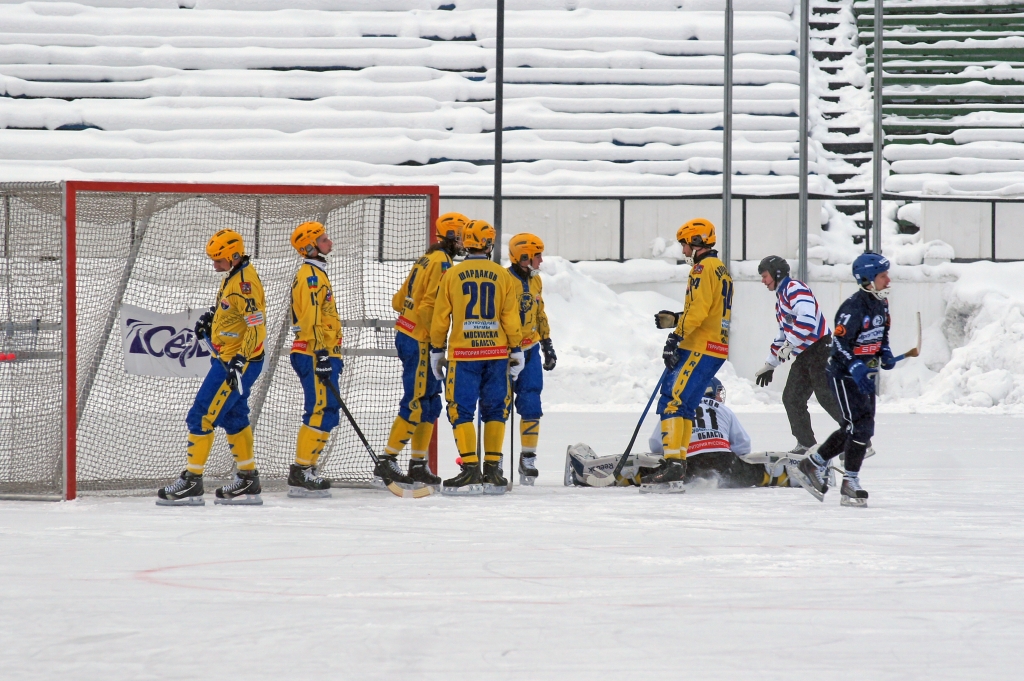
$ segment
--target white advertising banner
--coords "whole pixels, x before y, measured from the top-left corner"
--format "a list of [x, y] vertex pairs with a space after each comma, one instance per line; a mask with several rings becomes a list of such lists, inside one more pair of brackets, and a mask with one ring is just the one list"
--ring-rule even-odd
[[196, 322], [205, 310], [198, 310], [173, 314], [158, 313], [124, 303], [121, 308], [122, 343], [125, 360], [125, 370], [127, 374], [184, 378], [205, 377], [210, 367], [210, 353], [206, 345], [199, 342], [193, 330]]

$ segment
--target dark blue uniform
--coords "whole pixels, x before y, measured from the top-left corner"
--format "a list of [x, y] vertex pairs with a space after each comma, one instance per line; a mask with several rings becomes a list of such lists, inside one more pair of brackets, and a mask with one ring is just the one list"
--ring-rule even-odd
[[875, 416], [875, 392], [858, 385], [855, 374], [865, 374], [857, 365], [858, 361], [864, 364], [875, 385], [879, 367], [890, 368], [894, 365], [889, 347], [890, 315], [887, 301], [878, 299], [867, 291], [859, 290], [841, 305], [836, 315], [833, 345], [827, 368], [830, 384], [843, 416], [843, 425], [828, 438], [818, 451], [819, 456], [826, 461], [845, 451], [845, 470], [856, 473], [860, 469], [868, 443], [874, 434]]

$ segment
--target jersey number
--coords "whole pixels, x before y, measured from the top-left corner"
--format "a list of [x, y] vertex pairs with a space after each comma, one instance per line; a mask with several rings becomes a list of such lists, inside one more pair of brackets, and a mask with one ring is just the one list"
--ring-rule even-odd
[[[495, 319], [495, 298], [496, 288], [494, 284], [490, 282], [477, 283], [473, 281], [463, 282], [462, 293], [470, 298], [466, 308], [465, 319]], [[479, 301], [479, 316], [474, 311], [478, 307]]]
[[723, 279], [722, 284], [723, 312], [731, 310], [734, 287], [731, 281]]
[[711, 430], [719, 430], [717, 415], [716, 410], [709, 408], [705, 410], [701, 407], [697, 407], [695, 411], [695, 421], [698, 428], [704, 430], [708, 429], [707, 425], [704, 419], [705, 413], [708, 415], [711, 426]]

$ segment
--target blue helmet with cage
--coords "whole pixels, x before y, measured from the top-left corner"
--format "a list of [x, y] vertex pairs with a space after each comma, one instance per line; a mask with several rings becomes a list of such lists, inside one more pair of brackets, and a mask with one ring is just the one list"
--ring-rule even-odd
[[881, 299], [888, 296], [888, 288], [876, 292], [873, 285], [875, 278], [880, 273], [887, 272], [890, 268], [890, 263], [888, 259], [878, 254], [868, 252], [862, 254], [855, 259], [852, 266], [852, 272], [857, 282], [861, 287]]
[[719, 379], [713, 377], [705, 390], [704, 396], [712, 398], [719, 402], [724, 402], [726, 392], [724, 386]]

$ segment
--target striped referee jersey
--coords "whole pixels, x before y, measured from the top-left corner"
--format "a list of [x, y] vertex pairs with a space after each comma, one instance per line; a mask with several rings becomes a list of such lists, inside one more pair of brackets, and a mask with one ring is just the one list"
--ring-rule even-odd
[[814, 296], [806, 284], [786, 276], [776, 288], [776, 316], [779, 326], [779, 331], [771, 346], [771, 350], [767, 362], [774, 367], [780, 363], [777, 356], [780, 348], [787, 340], [793, 347], [791, 357], [794, 358], [824, 336], [831, 332]]

